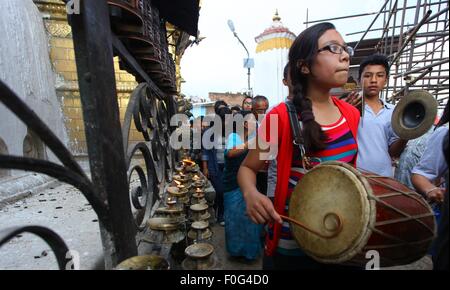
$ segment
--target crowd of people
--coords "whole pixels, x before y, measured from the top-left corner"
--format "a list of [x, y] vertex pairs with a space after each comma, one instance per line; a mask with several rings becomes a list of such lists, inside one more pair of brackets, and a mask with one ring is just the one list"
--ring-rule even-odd
[[[392, 128], [391, 119], [395, 106], [384, 101], [380, 96], [389, 78], [390, 66], [388, 57], [378, 54], [368, 56], [360, 63], [359, 72], [360, 91], [351, 92], [339, 98], [330, 96], [331, 89], [341, 87], [347, 82], [353, 49], [347, 45], [342, 36], [331, 23], [320, 23], [306, 29], [295, 40], [290, 49], [288, 62], [284, 70], [283, 82], [289, 89], [284, 103], [270, 104], [265, 96], [245, 97], [241, 106], [230, 107], [223, 101], [217, 101], [213, 109], [224, 125], [228, 114], [245, 118], [244, 130], [233, 129], [227, 136], [224, 129], [221, 135], [213, 137], [215, 146], [211, 149], [201, 149], [195, 157], [201, 163], [204, 175], [209, 178], [216, 192], [215, 208], [218, 222], [225, 227], [226, 248], [230, 256], [253, 260], [264, 254], [263, 269], [351, 269], [355, 267], [325, 264], [316, 261], [304, 252], [293, 237], [290, 224], [282, 219], [281, 215], [288, 215], [290, 198], [297, 184], [310, 169], [326, 161], [338, 161], [349, 164], [362, 172], [370, 172], [381, 176], [394, 178], [423, 196], [433, 206], [439, 226], [439, 234], [431, 250], [435, 269], [448, 269], [448, 152], [443, 149], [448, 143], [448, 103], [438, 123], [419, 139], [405, 140], [398, 137]], [[274, 143], [278, 147], [277, 154], [269, 161], [259, 157]], [[276, 116], [277, 135], [274, 139], [269, 120], [272, 116]], [[292, 130], [296, 121], [301, 131]]]

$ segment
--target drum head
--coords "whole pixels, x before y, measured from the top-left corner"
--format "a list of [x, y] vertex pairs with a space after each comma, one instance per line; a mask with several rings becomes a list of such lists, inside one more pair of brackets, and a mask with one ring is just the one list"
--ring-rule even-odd
[[366, 230], [374, 217], [371, 213], [371, 208], [365, 183], [361, 174], [349, 165], [338, 162], [325, 162], [308, 172], [297, 185], [291, 197], [289, 207], [289, 216], [324, 235], [331, 235], [336, 224], [336, 215], [341, 219], [342, 231], [335, 237], [330, 239], [322, 238], [292, 223], [290, 225], [294, 237], [299, 244], [303, 251], [318, 261], [324, 263], [340, 263], [351, 259], [366, 243], [369, 236]]

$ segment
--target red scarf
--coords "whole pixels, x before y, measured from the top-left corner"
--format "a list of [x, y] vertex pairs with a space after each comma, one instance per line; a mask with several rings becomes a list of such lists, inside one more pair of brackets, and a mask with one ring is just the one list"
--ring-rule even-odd
[[[279, 144], [277, 160], [277, 180], [275, 192], [274, 206], [276, 211], [281, 214], [284, 212], [287, 196], [288, 181], [290, 173], [293, 150], [293, 141], [292, 132], [290, 126], [289, 117], [285, 103], [282, 103], [275, 107], [268, 113], [263, 121], [258, 134], [262, 139], [271, 144]], [[354, 137], [357, 142], [357, 133], [360, 117], [359, 111], [351, 105], [334, 97], [331, 98], [345, 118]], [[273, 229], [273, 237], [266, 236], [266, 255], [271, 256], [273, 255], [277, 247], [281, 232], [282, 225], [277, 223], [272, 223], [268, 225]], [[278, 119], [278, 136], [277, 140], [270, 140], [270, 131], [271, 129], [269, 120], [271, 115], [277, 115]], [[353, 165], [356, 166], [356, 157]]]

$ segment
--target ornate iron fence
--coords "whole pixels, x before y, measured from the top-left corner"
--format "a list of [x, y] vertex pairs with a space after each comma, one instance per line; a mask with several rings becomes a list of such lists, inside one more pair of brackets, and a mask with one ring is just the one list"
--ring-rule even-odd
[[[62, 165], [43, 160], [0, 154], [0, 168], [33, 171], [49, 175], [80, 190], [92, 206], [99, 219], [106, 269], [114, 268], [118, 263], [137, 254], [140, 235], [145, 229], [145, 222], [150, 216], [153, 205], [160, 196], [167, 181], [171, 181], [175, 159], [174, 152], [169, 145], [169, 137], [172, 129], [169, 124], [170, 117], [177, 112], [177, 105], [173, 96], [175, 89], [175, 72], [173, 62], [167, 50], [167, 42], [164, 38], [165, 29], [155, 7], [149, 6], [150, 1], [81, 1], [80, 14], [67, 15], [72, 28], [81, 99], [91, 174], [91, 179], [87, 176], [66, 147], [36, 114], [9, 88], [0, 79], [0, 101], [32, 130], [59, 159]], [[123, 123], [120, 124], [113, 59], [117, 54], [122, 65], [141, 82], [131, 95]], [[0, 231], [0, 246], [21, 232], [31, 232], [43, 238], [54, 251], [61, 269], [71, 260], [65, 256], [68, 250], [63, 240], [49, 229], [28, 226]], [[128, 138], [132, 120], [145, 141], [129, 146]], [[144, 166], [131, 164], [132, 159], [138, 152], [143, 156]], [[134, 16], [132, 33], [118, 35]], [[143, 20], [153, 18], [152, 34], [148, 29]], [[139, 184], [133, 187], [130, 180], [133, 173], [138, 175]], [[139, 41], [149, 46], [135, 46]], [[151, 66], [145, 61], [152, 57]], [[151, 36], [159, 38], [157, 43]]]

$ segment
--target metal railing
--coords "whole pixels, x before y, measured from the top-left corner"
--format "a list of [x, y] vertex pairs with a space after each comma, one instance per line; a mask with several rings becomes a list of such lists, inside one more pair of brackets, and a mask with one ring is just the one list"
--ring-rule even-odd
[[[81, 1], [80, 14], [67, 15], [72, 28], [81, 100], [89, 158], [91, 178], [86, 175], [67, 148], [34, 112], [29, 106], [0, 80], [0, 101], [40, 138], [56, 156], [61, 161], [62, 165], [43, 160], [0, 154], [0, 168], [32, 171], [46, 174], [78, 189], [92, 206], [99, 220], [106, 269], [111, 269], [125, 259], [138, 255], [140, 241], [146, 229], [145, 222], [166, 183], [171, 180], [175, 160], [173, 151], [168, 144], [171, 130], [169, 123], [170, 117], [176, 113], [176, 104], [172, 94], [175, 76], [175, 71], [169, 64], [164, 71], [155, 72], [143, 65], [143, 60], [137, 60], [124, 39], [119, 37], [111, 29], [109, 1]], [[131, 95], [123, 124], [120, 123], [113, 58], [116, 54], [126, 66], [128, 71], [142, 82]], [[66, 257], [67, 247], [62, 239], [51, 230], [40, 227], [21, 227], [0, 231], [0, 247], [17, 234], [25, 231], [37, 234], [47, 242], [55, 252], [60, 268], [65, 269], [70, 259]], [[130, 147], [128, 140], [132, 120], [145, 140]], [[138, 151], [143, 157], [144, 165], [132, 165], [131, 160]], [[137, 173], [139, 182], [133, 186], [130, 181], [132, 173]], [[167, 78], [154, 81], [156, 76], [162, 73]]]

